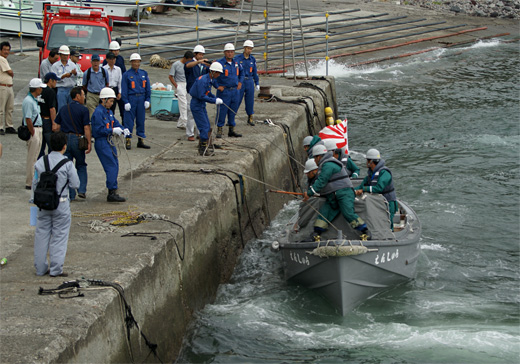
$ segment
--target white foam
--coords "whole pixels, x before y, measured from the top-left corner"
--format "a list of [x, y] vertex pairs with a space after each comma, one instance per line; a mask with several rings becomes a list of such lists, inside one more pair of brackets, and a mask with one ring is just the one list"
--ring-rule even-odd
[[421, 245], [421, 249], [425, 250], [440, 251], [444, 251], [442, 252], [448, 251], [448, 249], [439, 244], [435, 244], [434, 243], [430, 244], [423, 244]]

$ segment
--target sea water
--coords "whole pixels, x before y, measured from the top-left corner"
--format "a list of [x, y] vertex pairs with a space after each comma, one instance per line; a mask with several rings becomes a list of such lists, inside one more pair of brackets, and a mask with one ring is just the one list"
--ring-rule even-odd
[[[518, 363], [520, 359], [519, 271], [520, 147], [520, 77], [518, 44], [490, 41], [463, 48], [436, 51], [396, 62], [351, 69], [345, 66], [349, 61], [329, 64], [329, 72], [336, 77], [339, 115], [349, 120], [349, 142], [351, 153], [364, 173], [366, 169], [363, 157], [368, 148], [377, 148], [393, 172], [398, 197], [408, 202], [418, 214], [423, 228], [417, 278], [409, 283], [372, 298], [343, 318], [328, 303], [310, 290], [284, 282], [280, 256], [269, 249], [270, 243], [275, 240], [297, 208], [297, 202], [288, 203], [261, 238], [248, 243], [229, 283], [220, 286], [215, 302], [197, 313], [185, 340], [178, 362], [213, 363]], [[319, 64], [311, 68], [311, 74], [324, 74], [325, 65]]]

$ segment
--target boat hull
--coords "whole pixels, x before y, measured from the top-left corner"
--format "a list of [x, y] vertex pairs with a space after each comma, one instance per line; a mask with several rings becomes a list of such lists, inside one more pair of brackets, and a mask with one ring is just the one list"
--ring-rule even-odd
[[[285, 278], [289, 281], [309, 288], [324, 296], [343, 316], [371, 297], [415, 278], [418, 258], [420, 254], [420, 224], [413, 211], [401, 202], [401, 207], [407, 211], [411, 223], [399, 232], [395, 234], [396, 240], [363, 241], [331, 240], [324, 242], [284, 242], [278, 245], [283, 258]], [[338, 250], [353, 250], [352, 255], [319, 257], [314, 249], [324, 246], [333, 247]]]

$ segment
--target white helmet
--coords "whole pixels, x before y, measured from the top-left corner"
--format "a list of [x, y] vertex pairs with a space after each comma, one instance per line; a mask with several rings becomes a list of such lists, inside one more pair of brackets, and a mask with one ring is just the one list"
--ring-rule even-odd
[[203, 46], [201, 45], [196, 45], [193, 50], [193, 53], [205, 53], [205, 50]]
[[328, 138], [323, 140], [325, 146], [327, 150], [332, 151], [338, 148], [337, 145], [337, 143], [332, 139]]
[[303, 140], [303, 146], [309, 146], [313, 139], [313, 136], [306, 136]]
[[377, 160], [381, 159], [379, 151], [376, 149], [369, 149], [366, 154], [366, 159], [371, 160]]
[[120, 44], [116, 41], [112, 41], [109, 46], [109, 50], [120, 50]]
[[226, 45], [225, 43], [224, 50], [225, 51], [233, 50], [234, 51], [235, 49], [234, 45], [231, 43], [227, 43]]
[[109, 87], [105, 87], [100, 91], [99, 98], [102, 99], [113, 98], [117, 98], [113, 89]]
[[130, 57], [130, 61], [139, 60], [141, 60], [141, 58], [139, 54], [137, 53], [132, 53]]
[[326, 154], [328, 152], [327, 148], [323, 145], [317, 144], [319, 145], [314, 146], [312, 150], [312, 153], [313, 157], [314, 157]]
[[318, 167], [314, 159], [308, 159], [305, 164], [305, 166], [304, 173], [308, 173], [311, 171], [318, 169]]
[[64, 45], [63, 45], [61, 46], [60, 47], [58, 52], [59, 54], [70, 55], [70, 50], [68, 46]]
[[253, 41], [249, 40], [246, 40], [243, 45], [243, 47], [249, 47], [254, 48], [254, 45]]
[[222, 63], [217, 62], [213, 62], [210, 67], [210, 71], [214, 71], [222, 73], [223, 72], [223, 68], [221, 64]]

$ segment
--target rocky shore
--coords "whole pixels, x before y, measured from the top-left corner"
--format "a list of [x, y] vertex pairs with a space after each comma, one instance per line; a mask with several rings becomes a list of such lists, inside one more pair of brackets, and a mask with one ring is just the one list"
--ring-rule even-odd
[[417, 6], [438, 11], [446, 11], [457, 14], [484, 17], [503, 18], [520, 19], [520, 0], [400, 0], [400, 5], [406, 5]]

